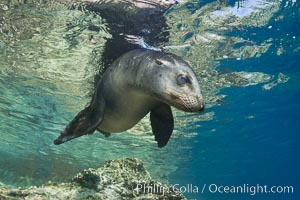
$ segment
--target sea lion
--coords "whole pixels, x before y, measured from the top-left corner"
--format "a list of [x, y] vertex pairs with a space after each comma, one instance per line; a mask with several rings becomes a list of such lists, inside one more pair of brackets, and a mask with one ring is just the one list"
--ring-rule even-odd
[[144, 49], [137, 49], [126, 53], [112, 63], [112, 65], [107, 69], [102, 78], [97, 84], [91, 103], [77, 115], [54, 142], [57, 145], [63, 143], [80, 136], [93, 133], [96, 129], [105, 134], [125, 131], [132, 127], [150, 112], [150, 118], [152, 130], [160, 148], [166, 145], [172, 133], [174, 125], [174, 121], [170, 105], [187, 112], [199, 112], [203, 111], [204, 107], [203, 99], [198, 81], [195, 74], [188, 64], [181, 58], [173, 54], [160, 52]]

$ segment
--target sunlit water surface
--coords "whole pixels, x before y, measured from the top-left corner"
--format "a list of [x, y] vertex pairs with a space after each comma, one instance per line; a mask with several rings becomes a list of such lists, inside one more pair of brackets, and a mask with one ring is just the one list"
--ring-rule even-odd
[[[190, 1], [187, 3], [170, 9], [166, 14], [170, 32], [170, 46], [191, 43], [192, 47], [172, 51], [190, 62], [198, 75], [206, 99], [207, 109], [203, 114], [192, 115], [176, 112], [176, 129], [168, 145], [161, 149], [157, 148], [149, 128], [147, 120], [125, 133], [114, 134], [107, 138], [98, 133], [80, 138], [59, 146], [53, 145], [53, 141], [74, 115], [89, 102], [93, 88], [93, 81], [99, 67], [99, 60], [105, 39], [110, 37], [104, 20], [92, 12], [71, 9], [59, 3], [49, 3], [37, 5], [23, 4], [13, 7], [5, 7], [5, 2], [0, 4], [0, 136], [0, 180], [2, 184], [14, 187], [19, 186], [40, 185], [49, 181], [65, 181], [84, 168], [101, 166], [107, 160], [128, 157], [137, 157], [142, 159], [153, 177], [165, 182], [185, 186], [189, 184], [199, 187], [199, 192], [184, 192], [188, 198], [207, 199], [250, 199], [254, 196], [247, 194], [211, 194], [208, 190], [201, 194], [203, 184], [232, 185], [250, 184], [275, 185], [291, 185], [299, 189], [299, 127], [300, 123], [299, 84], [300, 73], [299, 68], [299, 3], [292, 1], [275, 2], [261, 1], [244, 1], [243, 8], [218, 6], [216, 2], [206, 3], [199, 1]], [[254, 199], [297, 199], [299, 194], [295, 188], [293, 194], [257, 194]], [[101, 27], [101, 31], [95, 32], [89, 29], [90, 24]], [[265, 19], [260, 14], [264, 8]], [[232, 19], [229, 15], [237, 17]], [[89, 39], [93, 36], [93, 42]]]

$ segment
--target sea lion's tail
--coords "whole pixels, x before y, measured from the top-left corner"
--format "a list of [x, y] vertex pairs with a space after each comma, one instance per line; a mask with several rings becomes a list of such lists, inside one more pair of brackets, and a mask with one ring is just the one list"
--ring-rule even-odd
[[61, 133], [61, 134], [54, 142], [55, 145], [58, 145], [68, 141], [86, 134], [90, 134], [93, 133], [102, 120], [102, 116], [101, 112], [96, 112], [90, 107], [92, 106], [88, 106], [77, 114], [76, 116], [65, 129]]

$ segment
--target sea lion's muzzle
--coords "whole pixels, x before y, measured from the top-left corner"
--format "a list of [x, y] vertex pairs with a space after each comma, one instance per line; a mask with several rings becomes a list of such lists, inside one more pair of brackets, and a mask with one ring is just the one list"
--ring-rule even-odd
[[199, 106], [194, 107], [193, 111], [191, 112], [203, 112], [205, 108], [205, 104], [202, 102], [197, 105]]
[[203, 111], [205, 106], [204, 105], [202, 98], [201, 98], [197, 96], [179, 96], [179, 98], [184, 106], [187, 110], [187, 111], [192, 112], [201, 112]]
[[194, 95], [189, 95], [191, 96], [185, 95], [176, 95], [172, 94], [170, 95], [173, 100], [174, 102], [175, 100], [175, 104], [174, 106], [186, 112], [201, 112], [204, 110], [205, 106], [203, 101], [201, 97]]

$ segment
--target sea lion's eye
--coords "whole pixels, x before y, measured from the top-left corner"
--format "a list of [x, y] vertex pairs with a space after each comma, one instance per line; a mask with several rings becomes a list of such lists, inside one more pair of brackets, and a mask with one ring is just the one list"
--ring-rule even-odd
[[163, 63], [161, 61], [157, 60], [155, 60], [155, 63], [159, 65], [162, 65]]
[[181, 74], [181, 76], [180, 74], [177, 78], [177, 83], [181, 85], [186, 84], [191, 82], [189, 78], [189, 77], [186, 76]]

